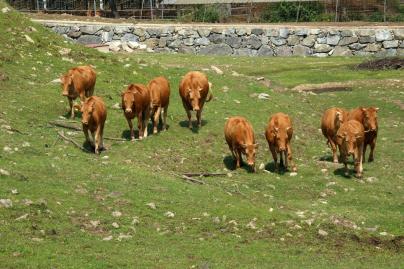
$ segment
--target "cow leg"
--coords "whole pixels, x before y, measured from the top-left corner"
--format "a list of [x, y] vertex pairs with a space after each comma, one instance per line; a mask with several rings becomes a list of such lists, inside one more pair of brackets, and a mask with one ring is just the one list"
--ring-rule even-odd
[[347, 155], [345, 153], [341, 153], [341, 161], [343, 162], [344, 166], [344, 174], [345, 176], [349, 176], [349, 173], [347, 165]]
[[275, 148], [273, 146], [269, 146], [269, 148], [272, 154], [274, 161], [275, 169], [276, 173], [279, 169], [277, 161], [277, 154]]
[[87, 99], [85, 93], [86, 92], [82, 92], [81, 94], [80, 92], [80, 96], [81, 106], [83, 106], [83, 104], [86, 100]]
[[167, 130], [167, 119], [168, 109], [168, 105], [164, 108], [163, 121], [163, 130]]
[[197, 125], [199, 129], [201, 126], [201, 120], [202, 108], [196, 112], [197, 121]]
[[93, 96], [94, 91], [94, 87], [91, 87], [91, 89], [90, 87], [86, 93], [86, 96], [87, 98]]
[[334, 163], [338, 163], [337, 149], [336, 145], [329, 136], [328, 139], [332, 152], [333, 156], [333, 161]]
[[361, 148], [365, 147], [362, 145], [360, 146], [359, 146], [354, 155], [355, 170], [356, 174], [355, 176], [358, 178], [361, 178], [362, 176], [363, 166], [362, 168], [363, 154], [363, 149]]
[[[287, 147], [287, 156], [288, 162], [289, 162], [293, 172], [297, 172], [297, 168], [292, 158], [292, 152], [290, 144], [288, 144]], [[286, 160], [286, 157], [285, 158]]]
[[241, 167], [242, 159], [241, 151], [242, 150], [238, 149], [236, 151], [237, 158], [236, 159], [236, 167], [239, 168]]
[[96, 154], [100, 154], [101, 136], [101, 132], [100, 127], [99, 125], [95, 132], [95, 152]]
[[134, 131], [132, 121], [131, 119], [127, 118], [127, 120], [130, 130], [130, 137], [133, 142], [135, 139]]
[[91, 145], [92, 143], [92, 141], [90, 139], [88, 131], [89, 133], [89, 131], [87, 126], [85, 125], [83, 125], [82, 128], [83, 128], [83, 132], [85, 136], [86, 141], [90, 143]]
[[286, 167], [284, 165], [283, 156], [283, 152], [282, 151], [279, 153], [280, 157], [280, 167], [282, 168]]
[[[287, 150], [283, 152], [284, 158], [284, 168], [287, 169], [288, 167], [288, 150]], [[282, 156], [282, 153], [281, 154]]]
[[143, 118], [143, 124], [142, 122], [143, 128], [143, 136], [145, 139], [148, 135], [148, 124], [150, 117], [150, 108], [148, 105], [146, 109], [143, 113], [144, 113]]
[[70, 114], [71, 114], [70, 118], [73, 119], [74, 119], [75, 115], [73, 103], [73, 99], [68, 97], [69, 104], [70, 108]]
[[161, 107], [157, 107], [159, 108], [153, 110], [154, 114], [153, 115], [153, 134], [156, 134], [158, 131], [158, 125], [161, 112]]
[[104, 146], [103, 140], [103, 136], [104, 124], [103, 124], [101, 125], [100, 125], [99, 129], [100, 143], [100, 147], [99, 145], [100, 150], [105, 149]]
[[[370, 144], [370, 150], [371, 148], [368, 160], [368, 162], [370, 162], [374, 161], [374, 150], [376, 146], [376, 138], [374, 138]], [[363, 158], [365, 158], [365, 156], [363, 153]], [[365, 149], [364, 150], [365, 152]]]
[[142, 140], [143, 138], [143, 112], [139, 112], [138, 115], [138, 124], [139, 136], [139, 140]]

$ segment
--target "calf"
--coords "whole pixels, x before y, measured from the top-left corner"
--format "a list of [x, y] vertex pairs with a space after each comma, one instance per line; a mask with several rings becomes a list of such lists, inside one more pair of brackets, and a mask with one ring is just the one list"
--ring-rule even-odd
[[351, 155], [353, 156], [354, 160], [356, 174], [355, 176], [359, 178], [362, 176], [363, 169], [362, 165], [363, 155], [363, 151], [365, 136], [364, 128], [362, 124], [355, 120], [349, 120], [342, 124], [337, 133], [336, 137], [336, 141], [339, 148], [340, 149], [341, 159], [344, 164], [345, 168], [345, 175], [348, 175], [347, 161], [347, 157]]
[[236, 167], [239, 168], [242, 161], [242, 154], [246, 155], [247, 159], [247, 163], [252, 169], [255, 173], [255, 157], [258, 145], [255, 141], [254, 133], [253, 129], [251, 125], [245, 118], [241, 117], [230, 117], [225, 124], [224, 131], [225, 138], [233, 157], [236, 162]]
[[327, 139], [327, 144], [329, 144], [332, 150], [333, 156], [333, 162], [336, 163], [338, 162], [337, 152], [336, 139], [336, 134], [342, 123], [347, 120], [347, 116], [348, 112], [340, 108], [333, 107], [335, 108], [330, 108], [325, 111], [321, 120], [321, 129], [323, 134]]
[[[297, 168], [292, 159], [292, 153], [290, 144], [292, 137], [293, 133], [293, 129], [291, 120], [289, 116], [283, 113], [276, 113], [270, 118], [265, 134], [268, 144], [274, 160], [275, 166], [275, 171], [279, 171], [279, 167], [277, 161], [277, 154], [280, 154], [280, 166], [287, 168], [288, 166], [288, 161], [291, 165], [292, 171], [296, 172]], [[286, 161], [283, 164], [283, 154]]]
[[141, 84], [130, 84], [127, 88], [121, 95], [122, 99], [122, 108], [127, 121], [130, 128], [130, 132], [131, 140], [134, 140], [135, 138], [132, 121], [134, 117], [138, 118], [139, 137], [140, 141], [143, 137], [147, 137], [147, 124], [150, 117], [150, 96], [149, 91], [147, 87]]
[[[82, 123], [83, 131], [87, 141], [93, 146], [95, 147], [95, 153], [98, 155], [103, 148], [103, 135], [104, 125], [106, 120], [107, 114], [106, 107], [103, 101], [100, 97], [95, 96], [91, 96], [84, 102], [81, 108], [82, 116]], [[89, 132], [90, 130], [93, 140], [89, 139]]]
[[202, 121], [201, 116], [204, 104], [206, 100], [206, 102], [210, 101], [213, 97], [210, 90], [208, 79], [206, 75], [200, 72], [192, 71], [187, 73], [181, 81], [179, 87], [179, 93], [182, 100], [183, 106], [187, 114], [188, 119], [189, 123], [189, 128], [192, 129], [191, 115], [191, 111], [196, 111], [197, 123], [198, 127], [201, 127], [201, 123]]
[[94, 70], [91, 66], [79, 66], [69, 70], [66, 74], [60, 77], [61, 85], [63, 90], [62, 95], [67, 97], [70, 105], [71, 118], [74, 118], [74, 110], [73, 101], [79, 96], [82, 104], [88, 97], [93, 95], [95, 83], [96, 83], [96, 74]]
[[371, 150], [369, 155], [368, 162], [372, 162], [374, 159], [374, 151], [376, 146], [376, 142], [378, 130], [377, 113], [379, 108], [375, 107], [371, 107], [367, 108], [359, 107], [349, 112], [349, 119], [357, 120], [357, 121], [361, 122], [365, 130], [365, 136], [364, 140], [363, 155], [365, 159], [365, 156], [367, 145], [370, 145]]
[[162, 108], [164, 113], [163, 118], [163, 130], [167, 130], [167, 125], [166, 121], [169, 102], [170, 92], [170, 87], [169, 82], [166, 78], [162, 77], [157, 77], [149, 82], [148, 87], [150, 92], [151, 104], [150, 106], [151, 110], [151, 114], [153, 122], [153, 132], [155, 135], [158, 131], [157, 126], [162, 113]]

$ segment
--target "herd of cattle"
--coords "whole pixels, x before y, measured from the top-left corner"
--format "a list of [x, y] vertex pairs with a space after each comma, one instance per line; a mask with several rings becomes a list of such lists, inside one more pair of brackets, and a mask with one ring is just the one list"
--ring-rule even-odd
[[[366, 108], [360, 107], [349, 111], [339, 108], [330, 108], [324, 112], [321, 122], [322, 132], [331, 148], [333, 153], [333, 161], [338, 163], [337, 146], [340, 153], [340, 161], [344, 163], [346, 176], [348, 172], [347, 163], [348, 156], [353, 155], [356, 177], [361, 177], [363, 171], [362, 164], [367, 145], [370, 145], [371, 150], [368, 161], [373, 161], [378, 129], [377, 118], [378, 108], [372, 107]], [[107, 115], [106, 106], [101, 98], [93, 95], [97, 75], [91, 66], [78, 66], [70, 70], [60, 78], [64, 96], [68, 98], [71, 116], [73, 119], [76, 107], [72, 102], [80, 96], [81, 106], [83, 131], [86, 139], [95, 149], [95, 153], [99, 154], [103, 147], [103, 130]], [[135, 139], [132, 121], [136, 116], [138, 120], [139, 140], [147, 136], [147, 127], [150, 117], [153, 123], [153, 133], [157, 133], [159, 120], [162, 119], [164, 131], [168, 128], [166, 122], [170, 96], [170, 83], [165, 77], [156, 77], [146, 85], [138, 84], [130, 84], [121, 95], [123, 112], [130, 129], [131, 140]], [[289, 163], [293, 172], [298, 171], [292, 159], [291, 141], [293, 133], [292, 121], [289, 116], [283, 113], [276, 113], [270, 118], [265, 132], [265, 136], [274, 160], [275, 171], [278, 171], [280, 166], [287, 169]], [[224, 131], [225, 138], [238, 169], [242, 163], [242, 155], [246, 156], [248, 166], [255, 172], [255, 157], [258, 146], [256, 142], [252, 125], [243, 117], [237, 116], [228, 119], [225, 124]], [[192, 128], [191, 111], [196, 111], [197, 126], [201, 127], [203, 105], [213, 98], [210, 88], [210, 84], [206, 75], [197, 71], [191, 71], [184, 76], [179, 85], [179, 93], [189, 121], [189, 128]], [[278, 153], [281, 160], [278, 165]]]

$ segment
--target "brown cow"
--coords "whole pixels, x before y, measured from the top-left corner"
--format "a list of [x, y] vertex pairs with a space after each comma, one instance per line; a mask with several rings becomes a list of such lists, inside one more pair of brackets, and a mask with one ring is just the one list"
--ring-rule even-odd
[[338, 162], [337, 152], [336, 139], [336, 134], [342, 123], [347, 120], [348, 112], [340, 108], [333, 107], [335, 108], [330, 108], [325, 111], [321, 120], [321, 129], [323, 134], [327, 139], [327, 144], [329, 144], [332, 150], [333, 156], [333, 162], [336, 163]]
[[[82, 116], [82, 123], [83, 131], [87, 141], [95, 147], [95, 153], [98, 155], [103, 148], [103, 135], [104, 125], [106, 120], [107, 114], [106, 107], [103, 101], [100, 97], [95, 96], [91, 96], [84, 102], [81, 108]], [[93, 141], [90, 140], [89, 135], [89, 130], [93, 138]]]
[[225, 138], [233, 157], [236, 162], [236, 167], [239, 168], [242, 161], [242, 154], [246, 155], [247, 159], [247, 163], [252, 169], [255, 173], [255, 157], [258, 145], [255, 141], [254, 133], [253, 129], [251, 125], [245, 118], [241, 117], [230, 117], [225, 124], [224, 131]]
[[344, 164], [345, 168], [345, 175], [348, 175], [347, 161], [347, 157], [351, 155], [353, 156], [355, 165], [356, 177], [360, 178], [362, 176], [363, 166], [362, 168], [363, 154], [363, 150], [365, 135], [364, 129], [363, 125], [359, 122], [355, 120], [349, 120], [342, 124], [337, 133], [336, 140], [338, 146], [341, 154], [341, 159]]
[[[265, 134], [271, 152], [274, 160], [275, 166], [275, 171], [278, 171], [279, 169], [277, 161], [277, 154], [280, 153], [280, 165], [286, 168], [288, 167], [288, 160], [291, 165], [292, 171], [296, 172], [297, 168], [292, 159], [292, 154], [291, 147], [290, 143], [292, 138], [293, 133], [293, 129], [291, 120], [289, 116], [283, 113], [276, 113], [270, 118]], [[285, 159], [285, 163], [283, 163], [283, 154]]]
[[179, 93], [181, 97], [183, 105], [188, 117], [189, 124], [189, 128], [192, 129], [191, 115], [191, 111], [196, 111], [197, 123], [198, 127], [201, 127], [201, 116], [203, 108], [205, 101], [208, 102], [213, 98], [212, 94], [210, 93], [210, 89], [208, 79], [206, 75], [200, 72], [196, 71], [191, 71], [185, 75], [180, 83], [179, 88]]
[[139, 84], [130, 84], [125, 91], [121, 94], [122, 100], [122, 108], [130, 129], [131, 140], [134, 140], [135, 138], [132, 121], [134, 117], [138, 118], [139, 137], [140, 141], [143, 137], [147, 137], [147, 124], [150, 117], [150, 94], [148, 89], [145, 85]]
[[150, 93], [151, 103], [151, 114], [153, 122], [153, 132], [155, 135], [158, 131], [157, 126], [162, 113], [163, 108], [163, 130], [167, 130], [167, 125], [166, 121], [169, 102], [170, 92], [170, 86], [169, 82], [166, 78], [162, 77], [157, 77], [149, 82], [148, 87]]
[[68, 72], [60, 77], [61, 85], [63, 90], [62, 95], [67, 97], [70, 105], [71, 118], [74, 118], [74, 110], [73, 101], [79, 96], [82, 104], [88, 97], [93, 95], [95, 83], [96, 83], [96, 74], [94, 70], [91, 66], [79, 66], [69, 70]]
[[366, 149], [367, 145], [370, 145], [371, 150], [369, 155], [368, 162], [372, 162], [374, 159], [374, 150], [376, 146], [376, 142], [378, 130], [377, 113], [379, 108], [375, 107], [371, 107], [367, 108], [359, 107], [349, 112], [349, 119], [353, 119], [361, 122], [364, 127], [365, 131], [365, 135], [363, 151], [363, 157], [365, 157]]

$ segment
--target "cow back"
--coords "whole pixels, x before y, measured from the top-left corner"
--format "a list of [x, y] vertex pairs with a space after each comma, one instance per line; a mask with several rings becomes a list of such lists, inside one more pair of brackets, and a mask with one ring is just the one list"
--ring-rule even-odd
[[231, 144], [241, 145], [243, 144], [248, 145], [255, 144], [255, 138], [253, 128], [251, 124], [243, 117], [231, 117], [226, 122], [224, 130], [226, 141]]
[[148, 87], [150, 94], [151, 103], [152, 107], [165, 107], [169, 104], [170, 88], [169, 82], [166, 78], [162, 77], [157, 77], [149, 82]]

